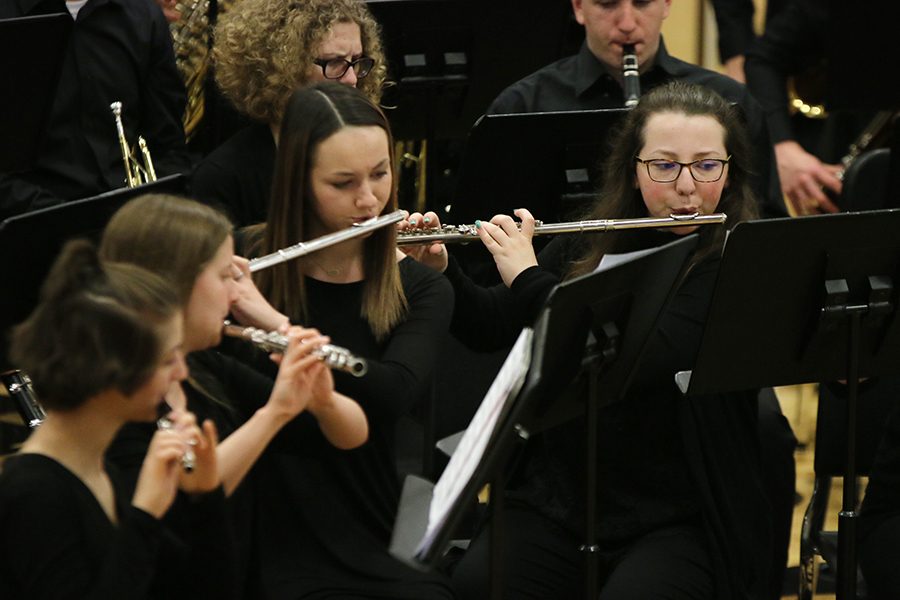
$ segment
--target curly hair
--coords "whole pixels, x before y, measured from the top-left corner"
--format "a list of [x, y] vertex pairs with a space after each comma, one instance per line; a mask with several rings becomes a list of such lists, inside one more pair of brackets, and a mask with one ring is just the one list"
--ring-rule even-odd
[[358, 87], [377, 105], [388, 69], [382, 45], [380, 28], [363, 0], [306, 0], [302, 1], [270, 0], [240, 0], [219, 18], [215, 31], [213, 54], [216, 81], [221, 91], [239, 111], [258, 121], [269, 123], [279, 123], [288, 99], [295, 89], [309, 83], [308, 68], [322, 42], [335, 23], [355, 23], [359, 26], [364, 53], [377, 61], [370, 75], [359, 81]]

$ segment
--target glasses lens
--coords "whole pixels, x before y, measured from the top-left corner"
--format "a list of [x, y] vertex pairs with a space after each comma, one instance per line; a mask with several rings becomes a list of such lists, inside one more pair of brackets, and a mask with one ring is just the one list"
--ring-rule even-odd
[[336, 58], [325, 61], [323, 69], [324, 77], [331, 79], [338, 79], [342, 77], [349, 68], [350, 64], [348, 61], [340, 58]]
[[375, 59], [368, 57], [362, 57], [353, 62], [357, 78], [365, 78], [371, 71], [375, 64]]
[[668, 182], [675, 181], [680, 174], [681, 166], [679, 163], [665, 160], [654, 160], [647, 163], [648, 173], [653, 180], [659, 182]]
[[709, 159], [707, 160], [700, 160], [692, 163], [690, 166], [692, 174], [697, 181], [704, 182], [710, 182], [718, 180], [721, 176], [724, 168], [723, 162], [719, 160]]

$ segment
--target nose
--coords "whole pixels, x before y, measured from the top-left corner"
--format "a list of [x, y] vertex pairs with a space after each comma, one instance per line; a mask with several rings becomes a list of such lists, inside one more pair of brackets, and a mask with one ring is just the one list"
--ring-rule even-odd
[[635, 10], [632, 4], [629, 0], [620, 3], [619, 13], [616, 23], [619, 30], [626, 33], [629, 33], [635, 30], [637, 26]]
[[675, 182], [677, 193], [689, 195], [695, 191], [696, 187], [696, 183], [692, 175], [688, 166], [683, 166]]
[[346, 70], [343, 76], [339, 79], [340, 83], [354, 87], [356, 87], [358, 79], [356, 75], [356, 67], [352, 66]]
[[356, 198], [356, 205], [360, 208], [366, 208], [377, 205], [378, 199], [374, 192], [373, 186], [370, 181], [366, 180], [359, 188], [359, 192]]
[[176, 366], [173, 370], [172, 377], [173, 381], [182, 381], [186, 379], [188, 375], [188, 367], [186, 363], [184, 351], [177, 351]]

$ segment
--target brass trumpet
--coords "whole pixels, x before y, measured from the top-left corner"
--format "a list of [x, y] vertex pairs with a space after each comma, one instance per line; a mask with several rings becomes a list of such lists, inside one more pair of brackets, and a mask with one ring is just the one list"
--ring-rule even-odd
[[126, 139], [121, 117], [122, 109], [122, 103], [117, 101], [110, 104], [110, 108], [114, 116], [120, 148], [122, 154], [126, 178], [125, 183], [131, 188], [147, 183], [155, 181], [157, 178], [150, 153], [143, 136], [138, 136], [138, 146], [142, 157], [142, 161], [135, 157]]
[[[267, 332], [261, 329], [236, 325], [226, 320], [223, 325], [223, 333], [228, 336], [243, 339], [252, 343], [266, 352], [284, 352], [287, 348], [289, 342], [288, 337], [276, 332]], [[332, 369], [346, 372], [356, 377], [362, 377], [367, 371], [367, 364], [364, 359], [355, 356], [348, 349], [328, 344], [323, 344], [312, 353], [323, 361]]]
[[[723, 213], [715, 213], [707, 215], [694, 213], [683, 215], [674, 214], [664, 218], [653, 217], [628, 219], [606, 219], [546, 224], [536, 220], [534, 235], [547, 235], [569, 233], [585, 233], [644, 228], [662, 228], [717, 224], [724, 224], [728, 216]], [[439, 242], [448, 243], [467, 243], [478, 238], [477, 227], [473, 225], [445, 225], [437, 228], [401, 231], [397, 236], [398, 245], [426, 244]]]

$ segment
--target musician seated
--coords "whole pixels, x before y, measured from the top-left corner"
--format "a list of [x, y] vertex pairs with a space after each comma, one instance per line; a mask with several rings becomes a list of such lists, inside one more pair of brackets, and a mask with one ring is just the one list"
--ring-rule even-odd
[[[47, 416], [16, 454], [6, 459], [0, 481], [0, 595], [4, 598], [72, 598], [231, 597], [232, 549], [219, 483], [216, 455], [216, 428], [208, 421], [199, 428], [193, 415], [179, 409], [167, 415], [172, 427], [152, 433], [133, 492], [127, 491], [119, 472], [104, 462], [103, 452], [126, 421], [154, 422], [167, 391], [188, 375], [182, 350], [182, 316], [178, 299], [163, 279], [130, 265], [101, 265], [93, 247], [83, 240], [67, 244], [43, 286], [39, 306], [13, 333], [12, 359], [29, 373]], [[178, 531], [160, 523], [178, 494], [189, 494], [187, 519]]]
[[[521, 232], [510, 216], [500, 215], [478, 225], [479, 236], [493, 256], [505, 284], [483, 289], [469, 280], [440, 244], [411, 250], [420, 259], [445, 272], [457, 293], [452, 332], [466, 343], [483, 349], [508, 343], [535, 318], [550, 290], [561, 280], [593, 272], [606, 255], [658, 246], [690, 232], [699, 234], [698, 246], [668, 308], [661, 316], [630, 390], [621, 402], [600, 409], [597, 514], [602, 598], [689, 598], [693, 600], [763, 597], [771, 554], [769, 511], [759, 477], [755, 392], [698, 398], [682, 396], [674, 382], [674, 372], [690, 369], [697, 352], [726, 234], [725, 227], [685, 225], [665, 230], [646, 229], [554, 238], [536, 258], [531, 242], [535, 221], [526, 209], [519, 209]], [[628, 115], [609, 143], [602, 188], [586, 219], [616, 219], [724, 212], [729, 227], [756, 215], [750, 184], [750, 145], [736, 109], [706, 87], [673, 82], [652, 89]], [[583, 598], [585, 555], [578, 549], [585, 541], [584, 422], [576, 420], [531, 438], [524, 459], [510, 481], [502, 535], [504, 598]], [[460, 599], [489, 597], [489, 526], [481, 528], [452, 576]], [[436, 213], [410, 215], [411, 226], [438, 225]]]
[[301, 2], [287, 2], [283, 0], [241, 0], [222, 15], [216, 27], [213, 53], [216, 83], [224, 96], [240, 112], [255, 123], [239, 132], [203, 160], [193, 174], [191, 184], [193, 196], [226, 212], [238, 227], [266, 221], [280, 123], [289, 97], [294, 90], [310, 83], [328, 79], [359, 88], [374, 102], [378, 102], [387, 70], [378, 26], [363, 0], [312, 0]]
[[169, 27], [160, 9], [153, 0], [89, 0], [85, 3], [57, 0], [0, 2], [0, 19], [69, 12], [74, 20], [53, 102], [36, 163], [29, 171], [18, 173], [0, 173], [0, 220], [12, 215], [125, 187], [127, 178], [110, 104], [117, 101], [123, 104], [122, 120], [127, 143], [136, 145], [139, 135], [146, 140], [157, 176], [188, 172], [190, 167], [181, 119], [185, 104], [184, 86], [176, 68]]

